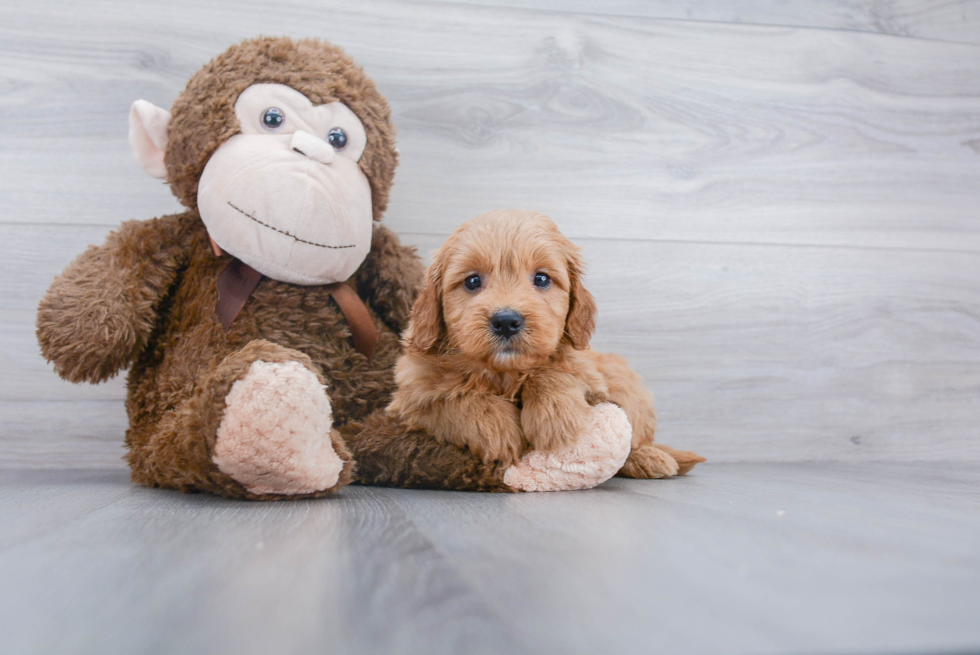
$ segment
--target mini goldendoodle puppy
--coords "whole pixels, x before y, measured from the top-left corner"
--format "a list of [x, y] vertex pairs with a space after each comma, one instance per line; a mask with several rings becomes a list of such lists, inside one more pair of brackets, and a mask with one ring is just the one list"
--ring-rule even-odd
[[622, 357], [589, 351], [589, 342], [595, 327], [596, 306], [593, 297], [582, 285], [583, 264], [579, 248], [566, 239], [548, 217], [532, 211], [506, 210], [484, 214], [460, 226], [434, 255], [426, 287], [414, 306], [410, 324], [403, 336], [406, 352], [396, 364], [397, 390], [388, 409], [413, 427], [426, 430], [440, 440], [468, 447], [486, 461], [516, 462], [526, 450], [557, 451], [569, 447], [585, 429], [591, 406], [607, 399], [624, 409], [633, 429], [630, 455], [618, 474], [636, 478], [661, 478], [685, 473], [704, 458], [654, 443], [655, 418], [652, 396]]

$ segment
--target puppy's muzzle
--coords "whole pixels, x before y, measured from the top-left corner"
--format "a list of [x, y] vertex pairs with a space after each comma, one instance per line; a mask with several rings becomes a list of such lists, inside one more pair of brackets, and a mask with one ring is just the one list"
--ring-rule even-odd
[[491, 330], [495, 335], [505, 339], [508, 339], [518, 334], [524, 328], [524, 317], [519, 313], [510, 309], [504, 309], [496, 312], [492, 315], [489, 322]]

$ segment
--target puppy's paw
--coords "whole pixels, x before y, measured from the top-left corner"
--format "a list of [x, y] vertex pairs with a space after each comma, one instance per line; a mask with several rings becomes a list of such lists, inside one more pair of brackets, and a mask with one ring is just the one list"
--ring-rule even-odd
[[461, 443], [450, 435], [447, 441], [469, 446], [471, 450], [485, 462], [500, 462], [504, 464], [511, 464], [517, 461], [526, 448], [525, 436], [521, 428], [519, 410], [509, 401], [494, 402], [481, 405], [474, 409], [473, 415], [465, 417], [468, 419]]
[[676, 476], [679, 472], [679, 466], [677, 461], [665, 451], [656, 447], [653, 443], [645, 443], [632, 451], [618, 475], [625, 477], [643, 479], [656, 479]]
[[675, 449], [660, 443], [651, 443], [654, 447], [665, 452], [677, 462], [678, 466], [678, 470], [677, 475], [685, 475], [698, 464], [706, 461], [706, 458], [692, 451], [687, 451]]
[[526, 440], [534, 450], [556, 452], [569, 449], [589, 427], [590, 414], [593, 409], [586, 401], [585, 397], [574, 393], [555, 395], [543, 394], [526, 401], [520, 415], [521, 426]]
[[553, 491], [583, 489], [591, 488], [611, 478], [624, 464], [630, 451], [632, 430], [625, 412], [617, 406], [609, 403], [603, 403], [592, 408], [589, 414], [585, 431], [579, 435], [573, 444], [560, 450], [551, 452], [533, 451], [528, 453], [515, 465], [508, 468], [504, 474], [504, 483], [513, 488], [522, 491]]
[[315, 374], [298, 362], [270, 363], [259, 360], [253, 362], [246, 376], [235, 382], [227, 396], [225, 413], [217, 432], [212, 459], [219, 469], [243, 485], [249, 492], [258, 494], [294, 495], [320, 492], [341, 486], [341, 472], [352, 464], [341, 455], [346, 454], [342, 443], [332, 429], [332, 413], [329, 399]]

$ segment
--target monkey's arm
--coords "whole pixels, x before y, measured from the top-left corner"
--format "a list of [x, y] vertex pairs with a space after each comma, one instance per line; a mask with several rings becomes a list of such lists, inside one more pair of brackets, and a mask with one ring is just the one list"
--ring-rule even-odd
[[393, 331], [400, 334], [407, 326], [412, 307], [423, 286], [425, 268], [414, 247], [402, 245], [397, 235], [386, 227], [378, 225], [374, 228], [371, 250], [354, 277], [359, 295]]
[[145, 346], [155, 323], [157, 306], [168, 290], [185, 258], [185, 246], [182, 236], [187, 224], [184, 216], [176, 215], [144, 221], [127, 221], [111, 234], [103, 245], [91, 247], [75, 259], [53, 283], [40, 303], [36, 323], [37, 335], [43, 356], [54, 364], [58, 375], [71, 382], [102, 382], [132, 363]]
[[438, 440], [425, 431], [414, 430], [397, 417], [380, 409], [362, 422], [352, 422], [339, 429], [356, 462], [353, 479], [354, 484], [412, 488], [507, 492], [520, 490], [503, 483], [503, 477], [507, 467], [498, 462], [485, 462], [471, 450]]

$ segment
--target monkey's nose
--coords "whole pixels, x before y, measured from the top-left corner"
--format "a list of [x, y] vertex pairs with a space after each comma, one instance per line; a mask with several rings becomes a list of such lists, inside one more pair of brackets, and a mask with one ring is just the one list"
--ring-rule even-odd
[[490, 327], [494, 334], [504, 338], [509, 338], [520, 332], [524, 325], [524, 320], [522, 314], [510, 309], [505, 309], [495, 312], [490, 320]]
[[310, 158], [324, 164], [331, 164], [334, 160], [336, 151], [324, 140], [302, 130], [297, 130], [292, 136], [290, 146], [293, 150]]

